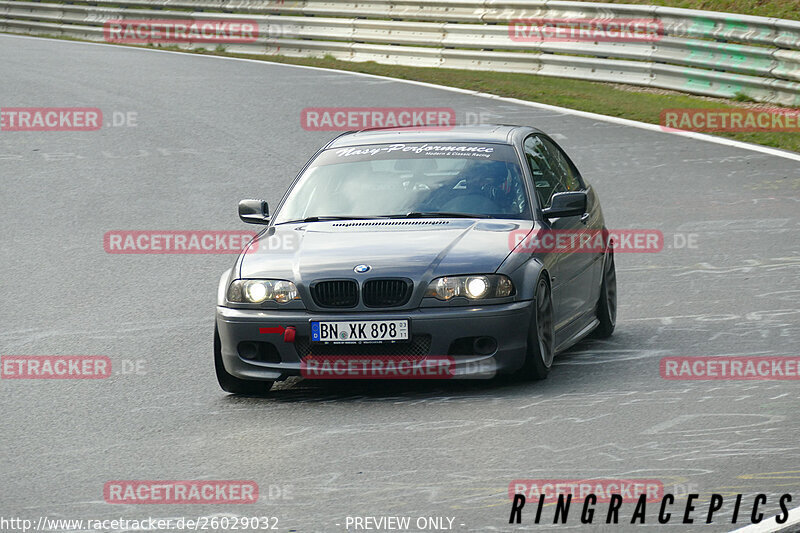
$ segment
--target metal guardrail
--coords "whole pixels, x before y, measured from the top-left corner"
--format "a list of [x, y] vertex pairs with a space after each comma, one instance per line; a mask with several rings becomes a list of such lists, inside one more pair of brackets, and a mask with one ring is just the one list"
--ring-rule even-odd
[[[466, 0], [207, 0], [91, 0], [84, 5], [0, 0], [0, 32], [56, 35], [104, 41], [103, 25], [107, 20], [170, 19], [192, 20], [251, 19], [259, 25], [259, 37], [255, 42], [226, 44], [226, 50], [241, 53], [306, 57], [330, 55], [347, 61], [372, 61], [388, 64], [526, 73], [672, 89], [688, 93], [729, 98], [742, 94], [755, 100], [793, 106], [800, 106], [800, 21], [651, 6], [541, 0], [526, 1]], [[509, 37], [509, 22], [528, 18], [596, 20], [630, 18], [651, 20], [659, 24], [661, 35], [653, 42], [519, 41]], [[205, 47], [209, 45], [185, 43], [183, 48]]]

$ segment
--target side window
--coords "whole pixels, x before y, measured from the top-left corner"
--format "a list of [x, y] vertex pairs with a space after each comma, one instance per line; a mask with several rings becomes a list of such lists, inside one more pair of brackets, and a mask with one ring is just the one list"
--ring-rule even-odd
[[533, 135], [526, 139], [523, 146], [526, 160], [530, 168], [537, 197], [540, 207], [545, 208], [550, 206], [552, 196], [556, 193], [583, 189], [582, 185], [573, 168], [558, 148], [546, 138]]
[[560, 149], [551, 141], [545, 138], [540, 138], [541, 141], [545, 147], [549, 157], [553, 162], [559, 176], [559, 180], [565, 188], [566, 191], [573, 191], [580, 190], [584, 187], [573, 166], [568, 160]]
[[543, 144], [541, 138], [534, 136], [530, 136], [525, 141], [523, 146], [526, 160], [529, 166], [533, 180], [534, 187], [537, 197], [539, 205], [543, 208], [549, 207], [551, 198], [554, 193], [559, 192], [559, 180], [552, 166], [551, 161], [548, 160], [546, 149]]

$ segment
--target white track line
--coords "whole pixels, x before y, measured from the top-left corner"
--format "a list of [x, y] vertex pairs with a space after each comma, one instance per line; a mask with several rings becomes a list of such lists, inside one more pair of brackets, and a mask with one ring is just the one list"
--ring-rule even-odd
[[800, 523], [800, 507], [789, 510], [789, 515], [787, 521], [782, 524], [778, 524], [775, 517], [768, 520], [765, 520], [757, 524], [753, 524], [730, 532], [731, 533], [768, 533], [780, 531], [786, 528]]
[[[281, 63], [252, 59], [200, 54], [190, 54], [190, 56], [250, 62], [294, 68], [318, 70], [391, 81], [453, 92], [511, 103], [518, 105], [548, 110], [590, 119], [672, 135], [684, 137], [757, 152], [800, 162], [800, 153], [793, 152], [715, 136], [701, 133], [685, 131], [667, 131], [658, 125], [583, 111], [496, 95], [424, 82], [400, 79], [383, 76], [319, 67]], [[120, 47], [113, 44], [91, 42], [87, 41], [76, 41], [12, 34], [0, 34], [12, 38], [48, 40], [82, 45]], [[123, 47], [130, 50], [186, 55], [187, 52], [164, 50], [140, 47]]]

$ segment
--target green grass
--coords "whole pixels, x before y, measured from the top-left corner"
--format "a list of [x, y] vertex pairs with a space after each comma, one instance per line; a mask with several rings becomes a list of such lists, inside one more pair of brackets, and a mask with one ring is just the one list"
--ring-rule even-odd
[[642, 4], [723, 12], [789, 19], [796, 20], [800, 17], [800, 5], [797, 0], [602, 0], [603, 2], [621, 4]]

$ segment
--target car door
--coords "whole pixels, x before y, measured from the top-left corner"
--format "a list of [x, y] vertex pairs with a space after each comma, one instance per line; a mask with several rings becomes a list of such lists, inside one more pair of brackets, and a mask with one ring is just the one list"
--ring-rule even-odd
[[[562, 335], [557, 334], [557, 344], [573, 332], [567, 331], [569, 326], [590, 310], [590, 296], [593, 292], [594, 262], [596, 254], [580, 249], [576, 251], [558, 251], [551, 275], [556, 329], [562, 331]], [[523, 147], [532, 174], [534, 187], [540, 208], [544, 209], [550, 206], [552, 197], [555, 193], [586, 189], [576, 169], [557, 145], [544, 135], [534, 134], [525, 139]], [[565, 234], [580, 239], [581, 234], [588, 231], [586, 223], [590, 217], [588, 212], [585, 216], [563, 217], [544, 221], [544, 226], [556, 235]]]

